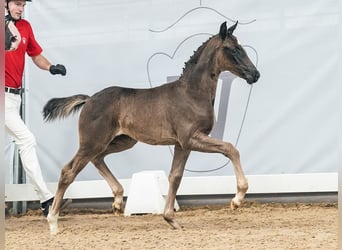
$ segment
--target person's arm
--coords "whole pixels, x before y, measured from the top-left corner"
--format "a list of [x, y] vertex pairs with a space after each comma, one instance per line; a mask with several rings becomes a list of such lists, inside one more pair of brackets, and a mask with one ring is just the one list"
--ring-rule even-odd
[[66, 70], [64, 66], [64, 65], [59, 64], [55, 65], [53, 65], [41, 54], [32, 57], [32, 60], [36, 66], [43, 70], [47, 70], [48, 71], [52, 74], [54, 75], [56, 74], [60, 74], [64, 76], [66, 74]]
[[32, 61], [33, 61], [35, 65], [41, 69], [46, 70], [48, 71], [50, 68], [51, 64], [42, 54], [38, 54], [40, 55], [34, 56], [32, 57]]

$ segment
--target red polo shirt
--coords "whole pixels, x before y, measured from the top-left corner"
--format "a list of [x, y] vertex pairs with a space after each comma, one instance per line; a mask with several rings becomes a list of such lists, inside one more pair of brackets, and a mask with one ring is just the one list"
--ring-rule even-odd
[[25, 63], [25, 53], [27, 53], [30, 57], [39, 55], [42, 51], [42, 49], [38, 43], [35, 39], [30, 23], [24, 19], [20, 19], [14, 24], [20, 33], [21, 37], [21, 41], [18, 47], [15, 51], [5, 51], [5, 86], [13, 88], [21, 88], [22, 84], [22, 80]]

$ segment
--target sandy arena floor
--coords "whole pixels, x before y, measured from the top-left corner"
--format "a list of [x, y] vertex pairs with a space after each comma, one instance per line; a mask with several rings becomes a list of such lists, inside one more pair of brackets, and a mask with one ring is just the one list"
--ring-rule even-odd
[[338, 211], [337, 204], [261, 204], [249, 202], [245, 202], [241, 208], [233, 212], [228, 206], [183, 207], [176, 214], [179, 223], [183, 226], [183, 230], [172, 230], [160, 215], [139, 215], [128, 217], [121, 216], [115, 217], [110, 210], [79, 209], [73, 208], [65, 210], [59, 220], [60, 233], [56, 236], [50, 236], [47, 222], [39, 211], [31, 211], [26, 215], [18, 217], [12, 216], [5, 220], [5, 249], [68, 249], [195, 249], [287, 249], [313, 249], [332, 250], [337, 249], [337, 243]]

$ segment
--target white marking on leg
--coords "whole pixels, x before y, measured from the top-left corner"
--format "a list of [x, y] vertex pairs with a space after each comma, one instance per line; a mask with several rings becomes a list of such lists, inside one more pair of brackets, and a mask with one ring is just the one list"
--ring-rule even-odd
[[50, 212], [47, 217], [48, 223], [49, 223], [50, 233], [51, 235], [55, 235], [58, 234], [59, 230], [58, 229], [58, 214], [56, 215], [52, 215]]
[[248, 184], [247, 179], [243, 176], [237, 175], [241, 178], [237, 178], [237, 192], [234, 198], [232, 199], [231, 206], [232, 209], [235, 209], [240, 206], [242, 201], [244, 198], [248, 188]]
[[123, 212], [123, 201], [121, 197], [119, 198], [120, 197], [115, 197], [115, 201], [112, 205], [112, 208], [115, 215], [121, 215]]

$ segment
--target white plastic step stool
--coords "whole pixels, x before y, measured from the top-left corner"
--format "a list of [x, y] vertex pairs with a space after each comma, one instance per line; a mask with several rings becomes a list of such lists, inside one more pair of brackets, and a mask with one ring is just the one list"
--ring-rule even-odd
[[[158, 171], [144, 171], [133, 174], [127, 199], [124, 212], [124, 216], [129, 216], [133, 214], [162, 214], [164, 210], [165, 203], [165, 199], [168, 191], [168, 187], [169, 183], [164, 171]], [[175, 203], [175, 210], [179, 210], [179, 206], [176, 200]]]

